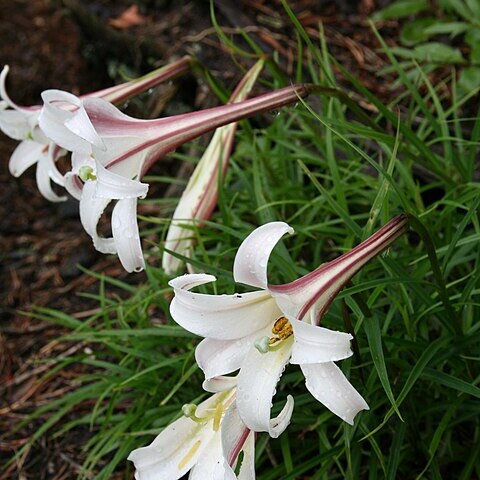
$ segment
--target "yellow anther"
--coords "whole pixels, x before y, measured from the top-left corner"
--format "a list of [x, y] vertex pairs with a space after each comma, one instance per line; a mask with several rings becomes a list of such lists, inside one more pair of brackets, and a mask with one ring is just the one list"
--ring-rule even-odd
[[[289, 321], [286, 317], [283, 316], [277, 319], [272, 329], [272, 333], [277, 336], [282, 340], [286, 339], [293, 334], [293, 330], [291, 325]], [[276, 340], [271, 338], [270, 340], [273, 344]]]
[[272, 329], [272, 333], [277, 334], [281, 331], [288, 322], [288, 320], [286, 317], [282, 316], [276, 320]]
[[201, 444], [200, 440], [194, 443], [194, 444], [187, 453], [184, 458], [180, 461], [178, 465], [178, 469], [181, 470], [185, 467], [195, 454], [199, 448]]

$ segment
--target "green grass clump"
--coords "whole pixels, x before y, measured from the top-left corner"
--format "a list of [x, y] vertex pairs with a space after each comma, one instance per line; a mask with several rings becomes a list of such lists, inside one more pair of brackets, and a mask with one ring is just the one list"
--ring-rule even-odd
[[[387, 252], [370, 263], [340, 294], [324, 319], [323, 326], [344, 331], [352, 324], [359, 352], [340, 366], [370, 405], [370, 411], [360, 413], [353, 428], [341, 421], [309, 395], [299, 368], [287, 368], [278, 387], [278, 402], [288, 394], [295, 396], [295, 409], [291, 425], [277, 441], [261, 433], [256, 442], [256, 469], [259, 480], [306, 478], [317, 479], [470, 479], [480, 476], [480, 371], [479, 360], [480, 226], [478, 216], [480, 200], [479, 166], [480, 118], [471, 101], [478, 90], [457, 98], [453, 75], [437, 88], [418, 64], [414, 81], [377, 33], [380, 42], [405, 93], [390, 105], [385, 105], [330, 57], [325, 41], [315, 46], [285, 4], [310, 59], [306, 75], [324, 87], [324, 93], [270, 115], [268, 123], [242, 123], [228, 174], [220, 190], [218, 208], [208, 222], [191, 229], [198, 243], [189, 262], [194, 269], [217, 275], [217, 283], [199, 289], [211, 293], [231, 293], [236, 290], [231, 273], [235, 251], [248, 233], [265, 221], [286, 220], [297, 232], [276, 248], [268, 269], [271, 284], [292, 280], [353, 247], [399, 212], [410, 214], [412, 228]], [[114, 470], [124, 470], [129, 451], [149, 443], [158, 432], [179, 415], [181, 405], [204, 398], [193, 352], [199, 340], [174, 324], [167, 312], [171, 295], [164, 272], [157, 266], [162, 247], [147, 252], [147, 283], [135, 288], [101, 277], [98, 299], [101, 310], [85, 322], [59, 312], [40, 310], [38, 316], [72, 329], [63, 341], [85, 342], [92, 351], [57, 361], [56, 369], [68, 368], [73, 362], [84, 364], [90, 372], [79, 379], [78, 389], [36, 411], [32, 418], [51, 412], [51, 417], [33, 437], [33, 442], [50, 429], [57, 435], [85, 425], [93, 430], [89, 442], [81, 447], [85, 455], [84, 478], [108, 479]], [[165, 236], [169, 216], [149, 219], [149, 232]], [[109, 281], [126, 291], [123, 299], [106, 295]], [[370, 107], [368, 113], [351, 99], [361, 97]], [[280, 86], [284, 80], [272, 69], [273, 86]], [[348, 83], [337, 85], [334, 72], [340, 71]], [[453, 97], [443, 98], [446, 84]], [[93, 401], [93, 408], [81, 409], [82, 404]], [[69, 415], [73, 408], [83, 412], [80, 416]], [[175, 202], [164, 204], [173, 211]]]

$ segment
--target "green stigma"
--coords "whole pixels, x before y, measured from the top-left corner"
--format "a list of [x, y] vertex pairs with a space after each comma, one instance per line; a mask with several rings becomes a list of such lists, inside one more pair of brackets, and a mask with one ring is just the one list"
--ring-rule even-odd
[[80, 177], [82, 181], [86, 182], [88, 180], [96, 180], [96, 175], [92, 172], [94, 171], [92, 167], [85, 165], [79, 168], [79, 177]]
[[255, 348], [261, 353], [263, 354], [268, 352], [269, 350], [269, 340], [270, 340], [268, 336], [264, 336], [256, 340], [254, 344]]

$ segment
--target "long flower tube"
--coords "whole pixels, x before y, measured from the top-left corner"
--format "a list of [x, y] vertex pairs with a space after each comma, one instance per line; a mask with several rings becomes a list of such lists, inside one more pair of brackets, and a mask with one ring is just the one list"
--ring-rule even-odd
[[[207, 220], [214, 209], [217, 201], [219, 179], [223, 177], [226, 173], [238, 123], [231, 123], [216, 130], [209, 144], [189, 180], [172, 217], [171, 223], [166, 236], [165, 249], [181, 255], [187, 255], [194, 242], [192, 235], [191, 227], [197, 220]], [[229, 103], [239, 102], [246, 99], [265, 63], [261, 60], [252, 67], [236, 88], [229, 99]], [[178, 271], [183, 262], [178, 258], [165, 251], [162, 258], [162, 267], [167, 274], [172, 274]]]
[[[44, 197], [51, 201], [63, 201], [67, 197], [58, 195], [52, 190], [51, 181], [61, 186], [65, 186], [64, 177], [57, 169], [56, 162], [66, 152], [43, 133], [39, 127], [38, 122], [42, 107], [41, 105], [29, 106], [20, 106], [11, 99], [6, 90], [6, 79], [10, 68], [6, 65], [0, 74], [0, 130], [8, 136], [21, 142], [10, 157], [9, 170], [13, 176], [18, 177], [23, 174], [26, 169], [36, 164], [36, 175], [38, 188]], [[80, 96], [79, 103], [88, 98], [101, 98], [108, 102], [119, 103], [163, 82], [184, 73], [189, 69], [191, 61], [190, 57], [185, 57], [169, 65], [162, 67], [136, 79], [111, 87]]]
[[175, 294], [170, 307], [172, 318], [184, 328], [204, 338], [196, 348], [196, 359], [206, 378], [204, 388], [208, 390], [213, 378], [226, 379], [228, 374], [239, 370], [237, 381], [237, 406], [242, 419], [250, 430], [267, 432], [275, 438], [286, 428], [284, 419], [293, 409], [293, 398], [289, 396], [281, 415], [282, 422], [270, 418], [270, 411], [278, 380], [288, 363], [300, 365], [306, 380], [306, 386], [313, 396], [332, 412], [351, 425], [358, 412], [369, 408], [366, 402], [350, 383], [334, 362], [347, 358], [352, 354], [350, 347], [351, 334], [329, 330], [319, 326], [320, 320], [337, 294], [364, 265], [392, 244], [408, 228], [406, 215], [399, 215], [366, 240], [348, 252], [293, 282], [282, 285], [269, 285], [267, 279], [267, 266], [269, 257], [274, 247], [284, 234], [293, 233], [293, 229], [283, 222], [268, 223], [254, 230], [242, 243], [235, 258], [233, 274], [235, 281], [261, 289], [247, 293], [228, 295], [208, 295], [191, 292], [192, 288], [215, 280], [214, 275], [192, 274], [178, 277], [170, 282]]
[[[144, 269], [144, 262], [136, 217], [137, 199], [146, 196], [149, 186], [141, 182], [141, 178], [156, 161], [182, 144], [217, 128], [268, 110], [279, 108], [308, 95], [316, 86], [301, 84], [280, 89], [251, 99], [190, 113], [154, 120], [140, 120], [125, 115], [109, 103], [98, 99], [85, 99], [80, 106], [76, 98], [64, 92], [47, 91], [42, 94], [45, 103], [39, 121], [40, 126], [46, 135], [62, 147], [73, 151], [74, 170], [65, 176], [66, 187], [71, 194], [80, 200], [80, 215], [83, 226], [92, 239], [95, 247], [103, 253], [117, 253], [122, 264], [128, 272]], [[112, 238], [104, 238], [97, 234], [97, 224], [105, 208], [113, 200], [118, 200], [112, 212]]]
[[[254, 459], [254, 434], [243, 423], [239, 417], [235, 402], [235, 388], [215, 394], [197, 406], [189, 404], [183, 406], [183, 416], [165, 428], [149, 446], [140, 448], [131, 452], [128, 458], [136, 467], [135, 480], [178, 480], [190, 471], [189, 480], [255, 480]], [[234, 471], [240, 452], [244, 452], [238, 478]]]

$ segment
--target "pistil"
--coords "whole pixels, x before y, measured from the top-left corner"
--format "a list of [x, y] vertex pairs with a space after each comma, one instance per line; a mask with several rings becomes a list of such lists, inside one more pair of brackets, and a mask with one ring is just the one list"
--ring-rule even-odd
[[280, 316], [275, 322], [272, 328], [272, 337], [265, 336], [260, 338], [256, 340], [254, 345], [257, 350], [261, 353], [266, 353], [270, 351], [274, 351], [279, 349], [287, 339], [293, 335], [293, 329], [290, 322], [285, 316]]

